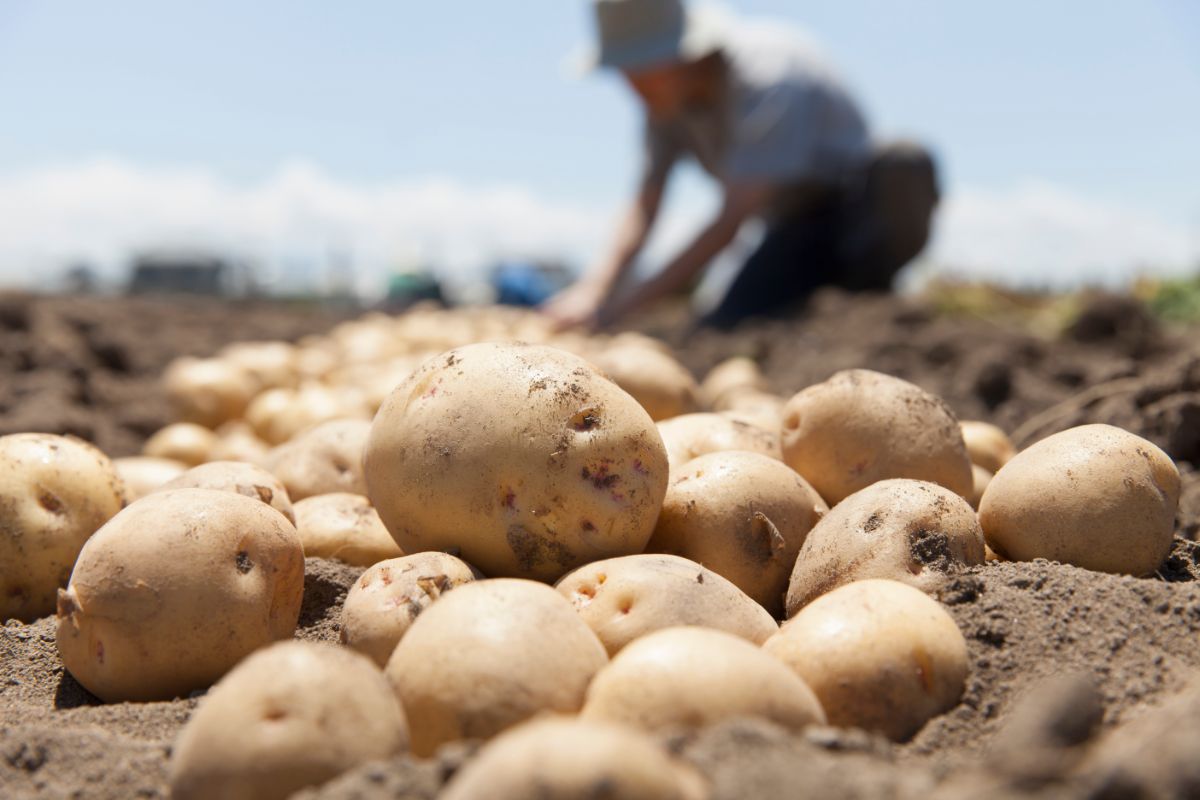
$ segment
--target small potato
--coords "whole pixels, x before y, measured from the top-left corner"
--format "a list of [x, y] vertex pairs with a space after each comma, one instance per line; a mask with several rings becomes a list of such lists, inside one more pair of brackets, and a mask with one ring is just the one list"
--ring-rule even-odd
[[777, 395], [751, 390], [743, 390], [725, 395], [718, 413], [731, 419], [744, 421], [757, 426], [770, 433], [777, 436], [780, 430], [782, 417], [786, 399]]
[[916, 588], [895, 581], [870, 579], [850, 583], [824, 595], [805, 607], [762, 647], [764, 651], [791, 667], [816, 693], [831, 725], [877, 731], [896, 741], [908, 740], [931, 718], [952, 708], [962, 695], [968, 670], [966, 642], [954, 621], [938, 602]]
[[787, 616], [794, 616], [802, 607], [835, 588], [861, 579], [878, 578], [900, 581], [930, 593], [941, 586], [947, 573], [957, 567], [984, 563], [984, 538], [974, 511], [964, 499], [937, 484], [900, 478], [878, 482], [847, 497], [820, 520], [808, 535], [792, 570], [786, 598]]
[[364, 657], [333, 645], [294, 641], [277, 643], [252, 653], [224, 677], [201, 702], [176, 739], [170, 756], [169, 779], [172, 800], [283, 800], [304, 787], [317, 786], [362, 763], [390, 757], [407, 750], [408, 733], [405, 715], [389, 684], [378, 668]]
[[289, 441], [271, 450], [263, 460], [264, 466], [283, 481], [293, 499], [297, 501], [317, 495], [336, 493], [349, 493], [365, 495], [367, 490], [363, 467], [363, 452], [372, 425], [369, 421], [357, 419], [337, 419], [318, 424], [300, 433]]
[[242, 420], [236, 420], [224, 424], [216, 430], [217, 438], [210, 453], [210, 461], [240, 461], [257, 464], [262, 462], [270, 447], [254, 433], [254, 429]]
[[354, 392], [309, 382], [294, 390], [284, 389], [269, 390], [257, 396], [246, 410], [246, 419], [262, 439], [272, 445], [279, 445], [296, 437], [302, 432], [321, 423], [341, 419], [365, 419], [369, 416], [363, 398]]
[[970, 497], [972, 486], [971, 466], [956, 417], [941, 399], [906, 381], [869, 370], [850, 370], [837, 373], [827, 381], [800, 391], [785, 406], [783, 421], [783, 460], [808, 480], [828, 503], [835, 505], [851, 494], [876, 482], [891, 478], [907, 478], [937, 483], [964, 497]]
[[278, 478], [262, 468], [248, 463], [229, 461], [221, 462], [217, 461], [192, 468], [160, 487], [157, 491], [167, 491], [191, 488], [200, 488], [232, 492], [261, 502], [281, 513], [290, 523], [295, 524], [296, 518], [289, 494]]
[[95, 447], [77, 438], [46, 434], [24, 433], [0, 436], [0, 620], [15, 619], [27, 622], [53, 613], [56, 592], [66, 585], [77, 557], [86, 540], [123, 507], [124, 489], [113, 462]]
[[237, 342], [220, 350], [219, 357], [240, 367], [254, 379], [260, 391], [271, 388], [286, 388], [294, 386], [297, 381], [296, 355], [294, 346], [285, 342], [275, 341], [263, 342]]
[[408, 716], [412, 732], [412, 749], [418, 756], [429, 756], [443, 743], [468, 738], [488, 738], [545, 710], [572, 714], [582, 708], [585, 691], [597, 671], [608, 661], [604, 647], [563, 597], [546, 585], [520, 579], [494, 579], [463, 584], [428, 607], [415, 621], [396, 647], [385, 668]]
[[385, 666], [396, 646], [417, 617], [433, 602], [452, 589], [480, 577], [470, 565], [449, 554], [431, 551], [378, 562], [365, 571], [349, 590], [342, 608], [340, 636], [342, 643], [370, 657], [381, 667]]
[[213, 431], [197, 424], [184, 422], [171, 424], [159, 430], [148, 439], [143, 448], [143, 455], [180, 461], [190, 466], [196, 466], [209, 460], [217, 438]]
[[515, 576], [551, 581], [585, 562], [643, 551], [652, 531], [666, 489], [667, 464], [662, 442], [648, 414], [634, 399], [583, 359], [548, 347], [517, 344], [477, 344], [454, 350], [427, 361], [391, 394], [373, 421], [364, 459], [368, 494], [386, 526], [404, 551], [454, 550], [488, 576]]
[[970, 505], [977, 510], [988, 485], [994, 477], [992, 473], [977, 464], [972, 464], [973, 487], [971, 496], [969, 499]]
[[198, 488], [157, 492], [131, 504], [98, 530], [83, 546], [67, 589], [58, 595], [57, 647], [65, 667], [87, 690], [106, 702], [166, 700], [208, 687], [246, 655], [271, 642], [292, 637], [298, 621], [304, 581], [304, 558], [298, 535], [285, 517], [260, 501], [232, 492]]
[[296, 503], [294, 507], [297, 528], [306, 556], [338, 559], [348, 564], [367, 567], [387, 559], [402, 556], [402, 552], [380, 520], [377, 513], [365, 496], [346, 493], [334, 493], [308, 497]]
[[113, 464], [125, 488], [125, 498], [127, 502], [132, 502], [154, 491], [187, 471], [188, 465], [175, 460], [145, 456], [132, 456], [113, 460]]
[[743, 450], [711, 453], [686, 463], [673, 478], [647, 552], [670, 553], [694, 560], [725, 577], [774, 616], [781, 615], [789, 575], [807, 535], [828, 510], [826, 504], [802, 477], [778, 460]]
[[714, 413], [697, 413], [684, 415], [658, 423], [658, 429], [665, 446], [671, 473], [692, 459], [714, 452], [741, 450], [759, 453], [777, 460], [782, 460], [778, 430], [770, 431], [764, 430], [759, 424]]
[[179, 419], [213, 429], [226, 422], [241, 416], [258, 388], [256, 381], [241, 366], [219, 358], [203, 359], [186, 357], [174, 360], [168, 367], [163, 376], [164, 390]]
[[607, 723], [560, 716], [546, 716], [519, 725], [496, 737], [452, 777], [441, 796], [442, 800], [530, 800], [578, 800], [582, 798], [619, 798], [623, 800], [703, 800], [709, 796], [707, 784], [694, 767], [671, 757], [659, 743], [637, 729]]
[[721, 362], [715, 366], [706, 374], [700, 387], [700, 396], [708, 408], [720, 410], [727, 395], [748, 390], [756, 390], [762, 392], [770, 392], [770, 386], [757, 363], [751, 359], [744, 357], [734, 357]]
[[794, 731], [811, 724], [825, 724], [826, 718], [814, 693], [794, 672], [747, 641], [726, 632], [698, 627], [673, 627], [654, 632], [627, 645], [592, 681], [581, 716], [584, 720], [601, 720], [629, 725], [650, 731], [700, 727], [736, 717], [761, 716]]
[[564, 576], [554, 588], [569, 599], [612, 656], [633, 640], [659, 629], [684, 625], [697, 625], [726, 631], [760, 645], [778, 630], [778, 625], [767, 611], [727, 579], [693, 561], [673, 555], [639, 554], [590, 563]]
[[1180, 473], [1170, 458], [1150, 441], [1110, 425], [1084, 425], [1047, 437], [1018, 454], [993, 477], [980, 503], [979, 518], [989, 546], [1003, 558], [1020, 562], [1042, 557], [1096, 571], [1145, 576], [1158, 568], [1170, 552], [1181, 489]]
[[698, 407], [698, 387], [691, 373], [673, 357], [657, 349], [640, 345], [624, 345], [607, 348], [596, 354], [591, 360], [644, 408], [653, 420], [657, 421], [696, 411]]
[[989, 423], [978, 421], [961, 421], [960, 426], [968, 455], [972, 463], [994, 474], [1016, 454], [1016, 449], [1009, 437], [1002, 429]]

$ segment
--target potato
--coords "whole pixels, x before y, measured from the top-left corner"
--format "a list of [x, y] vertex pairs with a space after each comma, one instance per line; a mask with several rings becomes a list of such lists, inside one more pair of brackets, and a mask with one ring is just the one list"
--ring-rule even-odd
[[961, 421], [960, 426], [969, 458], [973, 463], [994, 474], [1016, 454], [1016, 449], [1006, 433], [998, 427], [989, 423], [978, 421]]
[[55, 593], [67, 583], [77, 557], [87, 538], [123, 507], [124, 490], [114, 464], [99, 450], [80, 439], [47, 434], [24, 433], [0, 436], [0, 621], [13, 618], [27, 622], [54, 612]]
[[353, 419], [339, 419], [321, 423], [300, 433], [289, 441], [271, 450], [263, 460], [264, 466], [283, 481], [293, 499], [299, 501], [311, 496], [334, 493], [349, 493], [365, 495], [367, 490], [363, 469], [363, 454], [371, 423], [365, 420]]
[[416, 619], [396, 647], [385, 668], [407, 714], [412, 730], [412, 750], [419, 756], [429, 756], [443, 743], [468, 738], [488, 738], [543, 711], [574, 713], [582, 706], [586, 689], [595, 674], [608, 660], [603, 646], [563, 596], [543, 584], [517, 579], [497, 579], [466, 583], [431, 605]]
[[756, 362], [746, 357], [733, 357], [719, 363], [706, 374], [700, 387], [700, 395], [707, 407], [719, 410], [726, 395], [747, 390], [756, 390], [762, 392], [770, 392], [770, 386]]
[[378, 562], [365, 571], [350, 588], [342, 607], [340, 636], [342, 643], [372, 658], [382, 668], [415, 619], [433, 602], [452, 589], [476, 579], [478, 575], [470, 565], [451, 555], [439, 552], [425, 552]]
[[253, 378], [260, 390], [271, 388], [286, 388], [294, 386], [297, 381], [296, 355], [294, 346], [285, 342], [275, 341], [243, 342], [231, 344], [220, 351], [219, 357], [228, 362], [239, 366]]
[[321, 423], [339, 419], [367, 419], [368, 413], [362, 396], [354, 392], [309, 382], [294, 390], [284, 389], [269, 390], [255, 397], [246, 412], [246, 419], [262, 439], [272, 445], [278, 445], [293, 439], [303, 431]]
[[223, 423], [241, 416], [258, 388], [256, 381], [240, 366], [219, 358], [203, 359], [187, 357], [176, 359], [169, 365], [163, 376], [164, 390], [178, 418], [182, 421], [195, 423], [213, 430]]
[[304, 787], [319, 785], [361, 763], [391, 757], [407, 749], [408, 732], [404, 712], [380, 669], [363, 656], [332, 645], [294, 641], [277, 643], [252, 653], [217, 683], [199, 705], [175, 740], [168, 766], [172, 800], [283, 800]]
[[726, 632], [698, 627], [674, 627], [657, 631], [628, 644], [591, 682], [581, 718], [621, 723], [651, 731], [700, 727], [731, 718], [749, 716], [762, 717], [794, 731], [811, 724], [825, 724], [825, 715], [812, 690], [793, 671], [745, 640]]
[[962, 695], [968, 670], [966, 643], [955, 622], [939, 603], [918, 589], [896, 581], [872, 579], [850, 583], [823, 595], [805, 607], [762, 647], [764, 651], [790, 666], [816, 693], [831, 725], [845, 727], [854, 726], [881, 733], [897, 742], [909, 739], [929, 719], [952, 708]]
[[157, 491], [167, 491], [192, 488], [210, 489], [231, 492], [259, 501], [276, 510], [294, 525], [296, 518], [289, 494], [281, 482], [273, 475], [260, 467], [242, 462], [227, 461], [223, 462], [211, 462], [190, 469], [160, 487]]
[[699, 456], [715, 452], [741, 450], [760, 453], [781, 461], [782, 455], [778, 431], [766, 431], [759, 424], [714, 413], [697, 413], [684, 415], [658, 423], [658, 430], [666, 448], [667, 456], [672, 474], [684, 464]]
[[361, 495], [346, 493], [332, 493], [305, 498], [294, 505], [296, 525], [306, 556], [337, 559], [352, 565], [367, 567], [387, 559], [402, 556], [402, 552], [384, 526], [367, 498]]
[[697, 625], [726, 631], [759, 645], [779, 629], [769, 613], [728, 580], [695, 562], [678, 556], [658, 554], [639, 554], [594, 562], [569, 573], [554, 587], [572, 602], [581, 616], [598, 636], [611, 656], [633, 640], [658, 629], [683, 625]]
[[191, 466], [199, 465], [209, 460], [211, 452], [217, 440], [216, 435], [209, 429], [199, 425], [185, 422], [171, 424], [159, 430], [148, 439], [143, 447], [143, 455], [176, 460]]
[[113, 465], [124, 486], [125, 501], [132, 502], [148, 494], [187, 471], [189, 466], [177, 460], [144, 456], [132, 456], [113, 460]]
[[785, 405], [783, 423], [783, 460], [807, 479], [828, 503], [836, 505], [849, 495], [876, 482], [891, 478], [907, 478], [937, 483], [964, 497], [970, 497], [972, 486], [971, 467], [956, 417], [941, 399], [904, 380], [867, 370], [850, 370], [837, 373], [827, 381], [800, 391]]
[[941, 586], [947, 573], [963, 565], [978, 565], [984, 562], [984, 538], [974, 511], [964, 499], [936, 484], [904, 479], [883, 480], [853, 494], [834, 507], [811, 529], [796, 559], [787, 590], [786, 606], [789, 617], [823, 594], [848, 583], [869, 578], [898, 580], [930, 593]]
[[404, 551], [452, 550], [490, 576], [517, 576], [549, 581], [588, 561], [642, 551], [650, 536], [665, 493], [667, 477], [666, 453], [649, 416], [633, 399], [584, 360], [553, 348], [518, 344], [477, 344], [451, 351], [426, 362], [388, 397], [374, 420], [364, 455], [368, 494], [386, 526]]
[[304, 559], [298, 535], [285, 517], [260, 501], [232, 492], [198, 488], [157, 492], [131, 504], [98, 530], [83, 546], [66, 590], [58, 594], [57, 647], [65, 667], [87, 690], [106, 702], [166, 700], [208, 687], [247, 654], [274, 641], [291, 637], [298, 621], [304, 581]]
[[629, 344], [603, 349], [590, 360], [639, 403], [655, 422], [698, 410], [697, 396], [699, 389], [693, 376], [672, 356], [651, 347]]
[[701, 563], [724, 577], [775, 616], [781, 615], [788, 577], [807, 534], [829, 509], [805, 479], [781, 462], [760, 454], [742, 451], [709, 453], [685, 464], [671, 480], [659, 519], [646, 551], [679, 555]]
[[217, 461], [241, 461], [258, 464], [262, 462], [270, 448], [268, 444], [260, 439], [249, 424], [241, 420], [236, 420], [224, 424], [216, 430], [217, 438], [209, 454], [210, 460]]
[[453, 776], [440, 797], [444, 800], [475, 800], [486, 797], [495, 800], [577, 800], [581, 798], [619, 798], [623, 800], [703, 800], [710, 795], [706, 782], [692, 766], [672, 758], [662, 746], [641, 731], [619, 725], [559, 716], [547, 716], [518, 725], [495, 738]]
[[972, 508], [978, 509], [982, 497], [994, 474], [977, 464], [972, 464], [973, 487], [969, 501]]
[[1045, 558], [1097, 571], [1135, 575], [1147, 575], [1158, 568], [1170, 552], [1181, 487], [1180, 473], [1168, 455], [1148, 441], [1113, 425], [1084, 425], [1051, 436], [1022, 451], [996, 473], [980, 501], [979, 519], [990, 547], [1003, 558], [1019, 561]]
[[717, 413], [730, 419], [746, 422], [756, 426], [778, 437], [781, 425], [780, 421], [782, 417], [786, 399], [777, 395], [751, 390], [742, 390], [726, 394]]

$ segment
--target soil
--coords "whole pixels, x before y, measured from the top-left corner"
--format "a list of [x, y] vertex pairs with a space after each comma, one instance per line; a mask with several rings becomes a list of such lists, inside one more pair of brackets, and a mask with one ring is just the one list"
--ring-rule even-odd
[[[1105, 575], [1050, 562], [996, 563], [951, 573], [938, 595], [966, 636], [973, 669], [961, 703], [900, 746], [858, 731], [817, 728], [795, 736], [760, 720], [737, 720], [696, 732], [662, 737], [667, 745], [710, 777], [715, 798], [813, 797], [832, 798], [1131, 798], [1200, 797], [1200, 546], [1193, 541], [1200, 526], [1200, 345], [1193, 332], [1162, 330], [1134, 304], [1121, 298], [1098, 298], [1063, 336], [1050, 340], [980, 319], [942, 317], [918, 300], [825, 293], [792, 319], [749, 323], [728, 334], [685, 333], [672, 320], [649, 320], [642, 326], [675, 341], [689, 367], [699, 373], [729, 354], [758, 357], [778, 391], [791, 392], [849, 366], [873, 368], [909, 379], [943, 396], [961, 417], [992, 420], [1029, 442], [1080, 422], [1109, 421], [1152, 439], [1178, 460], [1185, 479], [1175, 549], [1156, 575], [1142, 579]], [[169, 415], [154, 377], [178, 353], [210, 354], [230, 340], [297, 337], [329, 327], [338, 315], [308, 309], [134, 300], [0, 298], [0, 432], [38, 430], [84, 434], [115, 455], [129, 454]], [[172, 740], [195, 706], [195, 697], [162, 703], [101, 705], [65, 673], [55, 651], [53, 618], [27, 625], [11, 621], [0, 630], [0, 797], [165, 798], [167, 760]], [[298, 796], [309, 798], [431, 798], [477, 746], [464, 742], [423, 763], [407, 757], [370, 764]], [[299, 638], [336, 640], [339, 605], [361, 569], [309, 558]]]

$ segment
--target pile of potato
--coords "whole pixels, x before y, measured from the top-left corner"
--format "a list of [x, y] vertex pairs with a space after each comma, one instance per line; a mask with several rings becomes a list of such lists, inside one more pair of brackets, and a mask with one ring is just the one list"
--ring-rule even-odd
[[[993, 425], [959, 421], [943, 401], [898, 378], [862, 370], [842, 372], [789, 398], [775, 395], [753, 361], [733, 358], [697, 382], [660, 342], [629, 333], [605, 339], [553, 333], [537, 315], [494, 309], [367, 317], [297, 343], [240, 343], [208, 359], [179, 359], [163, 378], [180, 420], [150, 437], [141, 456], [113, 461], [79, 439], [31, 433], [0, 438], [0, 603], [4, 616], [27, 621], [56, 612], [58, 649], [69, 673], [104, 702], [163, 700], [208, 691], [172, 750], [171, 781], [175, 798], [272, 798], [324, 781], [357, 764], [407, 751], [425, 758], [450, 741], [490, 740], [447, 786], [446, 797], [579, 797], [606, 786], [610, 796], [703, 798], [703, 777], [668, 753], [650, 735], [750, 714], [794, 730], [817, 724], [860, 727], [901, 742], [959, 701], [968, 673], [967, 643], [935, 595], [950, 574], [988, 560], [1049, 558], [1089, 569], [1140, 575], [1155, 571], [1171, 548], [1180, 474], [1153, 444], [1116, 428], [1093, 424], [1051, 436], [1019, 454]], [[344, 599], [340, 647], [293, 641], [303, 595], [305, 555], [333, 558], [366, 568]]]

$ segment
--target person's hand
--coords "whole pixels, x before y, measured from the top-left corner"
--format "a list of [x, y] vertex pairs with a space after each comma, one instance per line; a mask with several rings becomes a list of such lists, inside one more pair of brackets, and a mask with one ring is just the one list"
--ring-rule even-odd
[[600, 310], [606, 298], [602, 289], [594, 284], [584, 281], [580, 281], [563, 290], [546, 301], [540, 308], [541, 312], [552, 320], [557, 330], [580, 327], [589, 330], [598, 327]]

